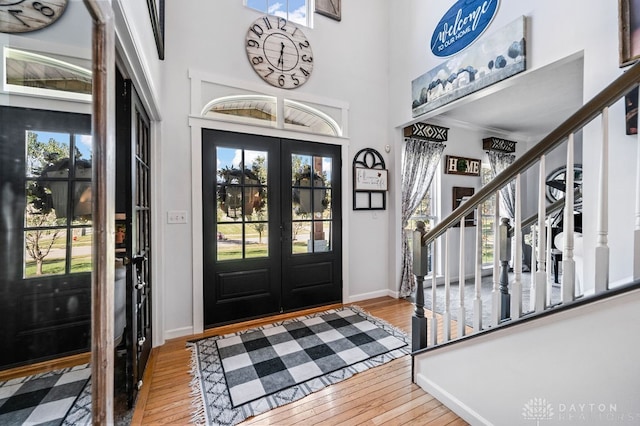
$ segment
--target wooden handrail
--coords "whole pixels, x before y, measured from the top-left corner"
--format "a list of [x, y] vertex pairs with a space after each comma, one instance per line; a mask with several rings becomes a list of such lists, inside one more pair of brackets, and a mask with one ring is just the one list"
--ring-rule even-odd
[[449, 228], [471, 212], [478, 205], [494, 194], [514, 178], [537, 162], [542, 155], [548, 153], [559, 145], [571, 134], [581, 129], [599, 115], [603, 109], [612, 105], [636, 85], [640, 80], [640, 63], [636, 63], [561, 124], [538, 143], [504, 170], [429, 231], [423, 238], [425, 244], [432, 242]]

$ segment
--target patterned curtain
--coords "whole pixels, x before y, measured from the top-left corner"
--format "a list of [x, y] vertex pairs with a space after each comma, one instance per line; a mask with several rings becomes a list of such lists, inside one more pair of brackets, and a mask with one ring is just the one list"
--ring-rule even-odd
[[402, 194], [401, 199], [402, 207], [402, 228], [401, 232], [402, 248], [402, 270], [400, 286], [400, 297], [408, 297], [415, 291], [416, 285], [415, 279], [412, 273], [412, 252], [408, 246], [408, 241], [404, 232], [409, 220], [426, 194], [442, 155], [445, 145], [438, 142], [428, 142], [423, 140], [408, 138], [405, 144], [402, 167]]
[[[515, 159], [515, 155], [507, 153], [495, 151], [488, 151], [488, 155], [490, 163], [492, 175], [493, 178], [513, 163]], [[512, 180], [501, 189], [501, 195], [502, 205], [511, 219], [515, 218], [515, 180]]]

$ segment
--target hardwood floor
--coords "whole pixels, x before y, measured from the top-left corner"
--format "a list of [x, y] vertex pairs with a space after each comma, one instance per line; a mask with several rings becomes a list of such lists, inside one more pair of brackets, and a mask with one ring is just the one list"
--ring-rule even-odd
[[[467, 424], [433, 397], [411, 382], [411, 356], [406, 356], [381, 366], [360, 373], [344, 381], [325, 388], [297, 401], [248, 419], [241, 424], [252, 425], [334, 425], [341, 424], [358, 425], [404, 425], [408, 424], [431, 425], [463, 425]], [[153, 350], [145, 374], [143, 387], [137, 401], [132, 424], [191, 424], [191, 375], [189, 370], [190, 352], [186, 347], [187, 340], [218, 334], [230, 333], [287, 318], [324, 310], [331, 307], [320, 308], [212, 329], [201, 335], [171, 340], [164, 345]], [[410, 333], [413, 305], [407, 301], [384, 297], [356, 303], [365, 310]], [[456, 334], [454, 324], [452, 333]]]

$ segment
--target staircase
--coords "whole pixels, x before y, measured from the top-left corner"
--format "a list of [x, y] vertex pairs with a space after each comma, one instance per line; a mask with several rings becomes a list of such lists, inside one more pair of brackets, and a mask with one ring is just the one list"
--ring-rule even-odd
[[[640, 147], [632, 157], [609, 161], [609, 108], [640, 82], [640, 64], [635, 64], [580, 109], [427, 233], [414, 231], [414, 259], [432, 255], [431, 264], [436, 265], [439, 250], [447, 272], [450, 256], [460, 259], [460, 277], [464, 277], [465, 246], [475, 243], [475, 294], [472, 306], [465, 306], [464, 285], [460, 286], [459, 306], [450, 306], [450, 283], [446, 272], [444, 286], [436, 286], [436, 273], [432, 273], [431, 300], [444, 300], [444, 311], [440, 314], [424, 311], [424, 276], [417, 276], [416, 309], [412, 322], [413, 358], [413, 380], [471, 424], [491, 424], [502, 425], [579, 422], [583, 424], [640, 423], [640, 334], [637, 329], [640, 322]], [[597, 218], [595, 229], [583, 229], [596, 243], [588, 246], [574, 229], [574, 206], [581, 189], [566, 191], [564, 199], [550, 206], [545, 205], [545, 156], [562, 144], [566, 144], [567, 188], [574, 188], [574, 137], [588, 127], [599, 126], [601, 132], [597, 189], [589, 194], [593, 202], [585, 213]], [[516, 189], [514, 224], [495, 216], [492, 306], [484, 306], [480, 297], [481, 269], [481, 227], [476, 225], [474, 241], [469, 241], [465, 227], [453, 228], [471, 212], [480, 218], [479, 205], [493, 196], [499, 206], [500, 189], [514, 180]], [[618, 207], [609, 204], [609, 188], [623, 183], [628, 194], [635, 198], [634, 225], [627, 231], [633, 235], [625, 270], [632, 271], [624, 282], [610, 282], [610, 245], [608, 228], [622, 224], [609, 224], [609, 209]], [[551, 266], [550, 216], [563, 208], [561, 303], [550, 304]], [[533, 253], [529, 306], [522, 305], [522, 244], [513, 244], [513, 258], [509, 252], [510, 240], [522, 241], [524, 227], [532, 229]], [[524, 173], [538, 175], [537, 214], [523, 221], [521, 178]], [[609, 183], [609, 164], [624, 164], [636, 171], [635, 181]], [[460, 253], [456, 256], [449, 255], [453, 233], [459, 238]], [[464, 319], [467, 310], [473, 310], [473, 327], [466, 326]], [[490, 323], [483, 322], [482, 310], [491, 310]], [[583, 274], [595, 274], [588, 279], [595, 284], [585, 287]], [[512, 278], [506, 273], [512, 257]], [[595, 259], [594, 264], [583, 265], [583, 259]]]

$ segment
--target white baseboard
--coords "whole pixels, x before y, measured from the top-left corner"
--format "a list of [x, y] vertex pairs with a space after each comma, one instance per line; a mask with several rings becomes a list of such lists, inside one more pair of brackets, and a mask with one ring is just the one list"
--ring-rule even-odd
[[169, 330], [165, 331], [164, 336], [165, 341], [170, 339], [187, 336], [192, 335], [194, 334], [193, 329], [193, 327], [189, 326], [190, 327], [176, 328], [178, 329]]
[[400, 294], [396, 291], [392, 291], [388, 289], [384, 289], [386, 290], [381, 290], [373, 292], [359, 294], [350, 296], [344, 303], [352, 303], [364, 300], [388, 296], [394, 298], [398, 298]]
[[421, 388], [434, 397], [456, 414], [467, 422], [474, 425], [492, 425], [492, 423], [485, 419], [472, 409], [435, 383], [428, 379], [422, 374], [418, 373], [416, 376], [416, 382]]

